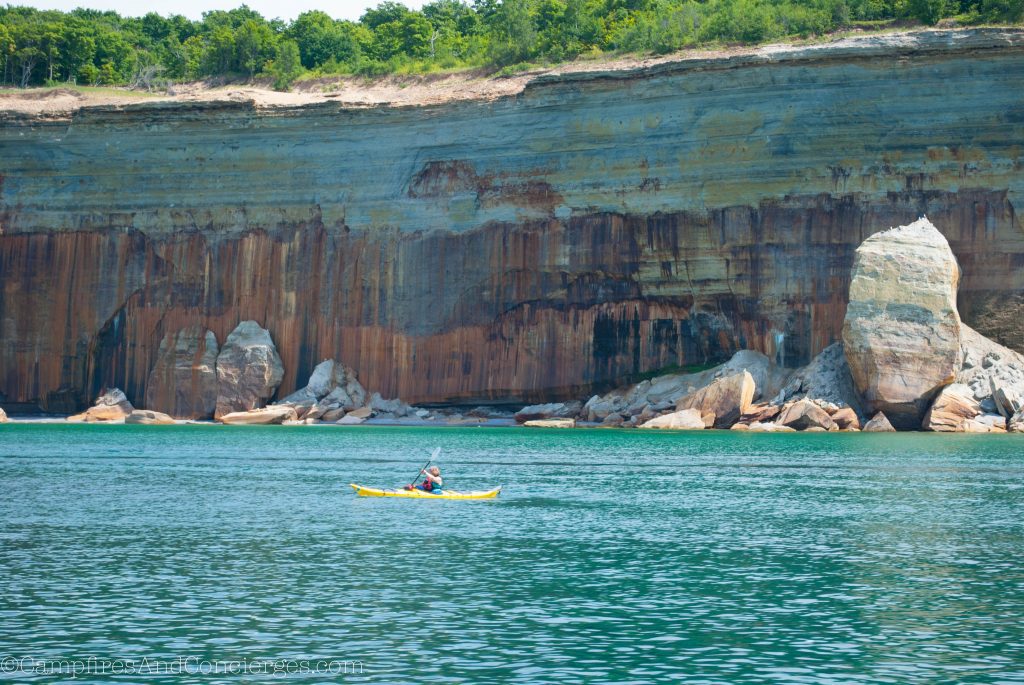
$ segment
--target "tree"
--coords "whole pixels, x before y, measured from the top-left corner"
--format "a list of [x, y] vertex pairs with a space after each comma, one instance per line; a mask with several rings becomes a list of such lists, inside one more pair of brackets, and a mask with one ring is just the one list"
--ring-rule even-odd
[[19, 83], [21, 88], [26, 88], [31, 83], [36, 66], [45, 58], [46, 54], [43, 49], [44, 41], [42, 26], [37, 22], [26, 22], [14, 25], [13, 38], [15, 48], [13, 54], [15, 62], [19, 71]]
[[59, 45], [62, 69], [67, 79], [77, 76], [80, 68], [87, 63], [91, 65], [96, 49], [96, 43], [90, 28], [86, 22], [76, 18], [72, 18], [64, 24]]
[[332, 59], [340, 63], [350, 63], [355, 61], [358, 56], [359, 50], [347, 22], [337, 22], [322, 11], [310, 11], [299, 15], [286, 32], [297, 43], [300, 53], [302, 64], [306, 69], [312, 69], [325, 64]]
[[99, 67], [99, 74], [97, 79], [97, 83], [105, 85], [110, 85], [115, 84], [119, 80], [117, 72], [112, 62], [106, 61]]
[[202, 70], [209, 75], [230, 73], [236, 69], [235, 56], [235, 35], [229, 26], [220, 25], [209, 32], [204, 43], [204, 52], [202, 62]]
[[275, 51], [275, 57], [271, 67], [271, 73], [274, 79], [274, 90], [287, 91], [294, 82], [302, 73], [302, 68], [298, 44], [292, 40], [285, 39], [279, 42]]
[[76, 74], [76, 78], [78, 82], [84, 85], [91, 85], [96, 83], [99, 81], [100, 69], [90, 62], [82, 65], [78, 70]]
[[498, 63], [510, 64], [523, 61], [532, 56], [536, 34], [529, 0], [503, 0], [493, 17], [494, 39], [494, 57]]
[[272, 31], [266, 23], [252, 19], [247, 19], [239, 27], [235, 34], [234, 43], [237, 54], [236, 63], [248, 72], [250, 78], [260, 71], [271, 55], [274, 47], [275, 37]]
[[0, 77], [0, 83], [7, 83], [8, 66], [11, 61], [15, 47], [14, 41], [9, 30], [4, 24], [0, 23], [0, 59], [2, 59], [3, 66], [2, 77]]
[[149, 12], [141, 18], [141, 29], [143, 34], [149, 39], [150, 43], [154, 45], [158, 44], [172, 34], [174, 27], [171, 20], [163, 17], [155, 12]]
[[400, 3], [388, 0], [381, 3], [376, 7], [366, 10], [360, 19], [360, 23], [373, 30], [385, 24], [401, 22], [410, 11], [406, 6]]
[[928, 25], [934, 25], [945, 14], [945, 4], [944, 0], [909, 0], [908, 7], [910, 14], [915, 18]]

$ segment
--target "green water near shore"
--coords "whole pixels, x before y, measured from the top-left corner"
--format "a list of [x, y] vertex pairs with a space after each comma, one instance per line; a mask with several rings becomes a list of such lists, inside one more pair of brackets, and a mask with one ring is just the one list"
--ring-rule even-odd
[[[400, 682], [975, 683], [1024, 682], [1024, 438], [1013, 436], [759, 434], [448, 428], [0, 425], [0, 657], [247, 660], [264, 659], [332, 659], [362, 662], [357, 675], [80, 675], [75, 682]], [[444, 447], [442, 465], [451, 488], [506, 487], [496, 502], [432, 502], [355, 498], [346, 483], [392, 486], [409, 480], [434, 446]], [[54, 676], [0, 673], [9, 682], [54, 682]]]

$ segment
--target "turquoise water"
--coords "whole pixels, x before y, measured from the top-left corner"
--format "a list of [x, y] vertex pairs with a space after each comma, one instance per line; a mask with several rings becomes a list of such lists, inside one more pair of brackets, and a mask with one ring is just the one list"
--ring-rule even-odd
[[[748, 683], [1024, 683], [1024, 436], [734, 434], [726, 432], [679, 434], [618, 431], [445, 428], [0, 425], [0, 657], [149, 660], [150, 667], [191, 656], [185, 666], [236, 660], [335, 660], [352, 662], [349, 675], [192, 674], [100, 675], [81, 672], [75, 682], [297, 682]], [[450, 488], [477, 489], [504, 483], [498, 502], [432, 502], [354, 498], [349, 481], [388, 487], [408, 481], [435, 445], [444, 448], [441, 463]], [[54, 682], [53, 675], [0, 674], [10, 682]]]

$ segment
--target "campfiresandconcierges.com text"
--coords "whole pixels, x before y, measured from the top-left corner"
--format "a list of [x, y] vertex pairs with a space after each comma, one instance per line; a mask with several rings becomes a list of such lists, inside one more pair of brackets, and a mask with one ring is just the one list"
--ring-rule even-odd
[[0, 673], [18, 673], [38, 675], [61, 675], [72, 678], [83, 675], [204, 675], [258, 674], [263, 675], [322, 674], [339, 675], [364, 673], [362, 661], [331, 659], [256, 659], [222, 660], [205, 659], [197, 656], [183, 656], [170, 659], [136, 658], [106, 658], [98, 657], [76, 658], [45, 658], [8, 656], [0, 659]]

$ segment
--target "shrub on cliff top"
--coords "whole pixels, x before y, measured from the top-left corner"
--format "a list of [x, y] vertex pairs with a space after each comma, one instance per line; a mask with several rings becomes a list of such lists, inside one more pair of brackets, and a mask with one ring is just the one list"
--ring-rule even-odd
[[275, 57], [271, 65], [270, 70], [274, 80], [274, 90], [287, 91], [298, 77], [302, 74], [303, 70], [300, 60], [300, 54], [298, 46], [294, 40], [283, 40], [278, 45], [275, 51]]
[[157, 67], [162, 78], [175, 81], [207, 78], [273, 76], [276, 88], [287, 89], [301, 72], [293, 67], [293, 46], [298, 48], [298, 65], [318, 74], [363, 74], [422, 73], [446, 69], [488, 66], [499, 68], [524, 62], [553, 63], [587, 54], [614, 52], [666, 53], [707, 44], [762, 42], [790, 37], [818, 35], [853, 26], [882, 28], [896, 21], [914, 19], [929, 24], [954, 15], [958, 23], [1015, 23], [1024, 20], [1024, 0], [473, 0], [430, 0], [418, 11], [388, 0], [366, 11], [358, 22], [338, 20], [321, 11], [303, 12], [291, 23], [267, 19], [245, 5], [229, 11], [211, 10], [197, 22], [178, 15], [164, 17], [152, 12], [140, 18], [82, 8], [69, 12], [0, 5], [0, 82], [23, 86], [52, 82], [129, 83], [144, 69]]

